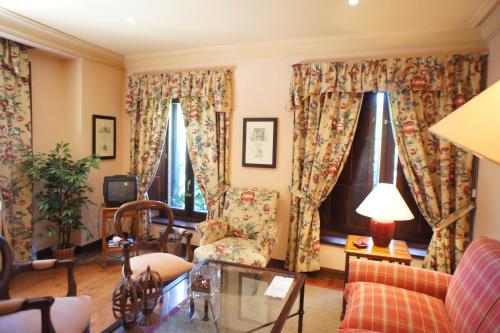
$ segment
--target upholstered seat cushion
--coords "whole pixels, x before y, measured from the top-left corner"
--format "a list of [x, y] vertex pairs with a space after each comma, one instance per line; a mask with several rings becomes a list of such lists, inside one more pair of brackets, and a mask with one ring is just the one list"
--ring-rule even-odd
[[164, 282], [170, 281], [190, 270], [193, 266], [193, 264], [177, 256], [167, 253], [157, 252], [159, 253], [153, 253], [132, 257], [130, 260], [130, 264], [132, 272], [132, 277], [134, 278], [144, 271], [150, 266], [152, 270], [158, 272]]
[[400, 288], [371, 282], [356, 282], [346, 284], [346, 300], [348, 305], [345, 317], [341, 324], [340, 329], [353, 328], [393, 333], [414, 332], [430, 332], [443, 333], [452, 332], [443, 301], [434, 297]]
[[232, 237], [227, 237], [217, 241], [197, 248], [194, 252], [195, 261], [199, 262], [205, 259], [213, 259], [261, 267], [265, 267], [267, 264], [267, 260], [258, 250], [256, 241], [252, 239], [248, 239]]
[[[76, 297], [66, 297], [56, 298], [51, 308], [51, 319], [56, 332], [73, 333], [81, 333], [85, 331], [90, 322], [91, 304], [91, 298], [88, 296], [78, 296]], [[0, 332], [6, 332], [41, 333], [41, 314], [39, 310], [28, 310], [26, 311], [21, 311], [0, 317]]]

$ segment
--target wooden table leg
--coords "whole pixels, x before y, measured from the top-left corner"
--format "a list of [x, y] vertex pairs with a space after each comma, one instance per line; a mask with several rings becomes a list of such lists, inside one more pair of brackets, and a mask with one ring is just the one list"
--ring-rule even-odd
[[304, 282], [301, 288], [299, 299], [299, 309], [298, 328], [298, 333], [302, 333], [303, 323], [303, 317], [305, 312], [304, 310], [304, 306], [305, 286], [305, 282]]
[[[350, 256], [347, 252], [346, 254], [345, 259], [344, 282], [344, 290], [346, 285], [348, 283], [349, 269]], [[346, 302], [344, 294], [343, 296], [343, 303], [341, 317], [341, 321], [344, 317], [346, 308]]]
[[106, 267], [107, 261], [107, 251], [106, 232], [106, 222], [104, 217], [104, 213], [102, 211], [101, 216], [101, 228], [102, 242], [102, 246], [101, 263], [102, 267]]

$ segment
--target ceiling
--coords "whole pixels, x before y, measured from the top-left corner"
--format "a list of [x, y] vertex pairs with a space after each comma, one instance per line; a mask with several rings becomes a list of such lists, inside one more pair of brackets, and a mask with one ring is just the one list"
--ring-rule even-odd
[[[492, 0], [359, 0], [358, 6], [349, 6], [346, 0], [141, 0], [70, 0], [0, 0], [0, 6], [37, 22], [122, 55], [235, 44], [239, 44], [340, 35], [349, 38], [377, 33], [390, 33], [455, 30], [473, 27], [486, 6], [491, 6]], [[132, 17], [135, 23], [126, 22]]]

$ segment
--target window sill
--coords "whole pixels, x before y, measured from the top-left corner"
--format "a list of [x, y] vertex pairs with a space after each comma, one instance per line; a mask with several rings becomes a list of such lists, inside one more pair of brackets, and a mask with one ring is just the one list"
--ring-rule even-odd
[[[320, 240], [321, 244], [326, 244], [335, 246], [340, 247], [345, 247], [346, 240], [346, 236], [335, 236], [321, 235]], [[407, 243], [411, 256], [416, 259], [422, 259], [425, 257], [427, 248], [425, 244], [419, 244], [408, 242]]]
[[[188, 221], [178, 219], [174, 219], [174, 227], [176, 227], [186, 229], [195, 230], [195, 228], [198, 222]], [[168, 220], [167, 218], [157, 217], [152, 217], [152, 223], [162, 225], [166, 225], [168, 224]]]

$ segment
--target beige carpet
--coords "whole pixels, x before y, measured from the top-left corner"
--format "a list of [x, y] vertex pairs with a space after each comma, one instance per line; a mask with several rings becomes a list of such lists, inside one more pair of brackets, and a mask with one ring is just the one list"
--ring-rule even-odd
[[[305, 311], [303, 329], [303, 333], [328, 332], [336, 332], [340, 324], [340, 318], [342, 306], [342, 292], [335, 290], [306, 285], [305, 290]], [[287, 320], [287, 321], [282, 332], [291, 333], [297, 332], [298, 322], [298, 317], [294, 317]], [[298, 300], [292, 311], [292, 313], [296, 312], [298, 308]]]

